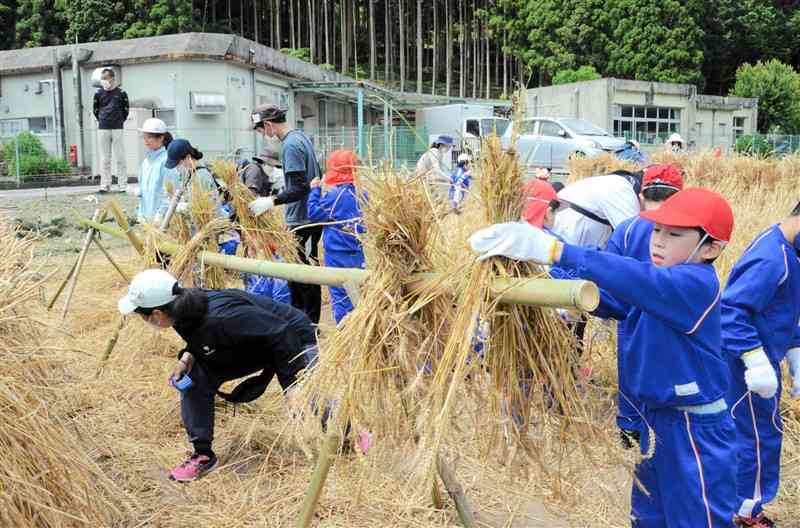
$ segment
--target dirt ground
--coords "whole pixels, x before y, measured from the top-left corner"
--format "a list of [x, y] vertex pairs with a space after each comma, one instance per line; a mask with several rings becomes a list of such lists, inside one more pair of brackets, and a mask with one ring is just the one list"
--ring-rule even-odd
[[[138, 201], [136, 197], [130, 194], [122, 193], [96, 194], [89, 192], [65, 195], [51, 193], [35, 197], [12, 198], [0, 196], [0, 214], [12, 221], [21, 221], [27, 224], [47, 224], [59, 217], [64, 217], [63, 235], [46, 237], [38, 247], [37, 253], [41, 255], [59, 255], [79, 252], [83, 239], [84, 230], [77, 225], [76, 217], [91, 218], [96, 206], [94, 202], [87, 199], [93, 196], [97, 197], [101, 207], [110, 200], [115, 200], [131, 218], [135, 218]], [[101, 234], [101, 241], [106, 248], [124, 248], [128, 242]]]

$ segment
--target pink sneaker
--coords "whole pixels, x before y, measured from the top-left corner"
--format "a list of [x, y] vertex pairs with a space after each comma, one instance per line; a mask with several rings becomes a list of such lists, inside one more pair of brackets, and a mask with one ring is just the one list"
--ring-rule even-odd
[[373, 438], [372, 433], [367, 431], [363, 431], [358, 433], [356, 441], [356, 444], [362, 454], [366, 456], [371, 448], [373, 443]]
[[187, 482], [196, 480], [208, 473], [216, 467], [218, 460], [216, 456], [211, 457], [204, 455], [193, 454], [192, 456], [181, 464], [170, 471], [170, 479], [179, 482]]

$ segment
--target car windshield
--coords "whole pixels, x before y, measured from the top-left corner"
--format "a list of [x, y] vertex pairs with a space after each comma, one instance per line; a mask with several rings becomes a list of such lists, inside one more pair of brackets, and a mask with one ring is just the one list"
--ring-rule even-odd
[[496, 118], [485, 118], [481, 120], [481, 136], [484, 137], [494, 134], [498, 136], [502, 136], [511, 121], [506, 119]]
[[601, 128], [597, 127], [586, 121], [581, 119], [562, 119], [561, 121], [565, 126], [578, 135], [591, 136], [610, 136], [610, 134]]

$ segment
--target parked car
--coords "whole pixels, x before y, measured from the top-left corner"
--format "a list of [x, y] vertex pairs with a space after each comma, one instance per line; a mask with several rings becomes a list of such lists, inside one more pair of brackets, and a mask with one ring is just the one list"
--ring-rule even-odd
[[[520, 135], [517, 146], [521, 161], [528, 167], [545, 167], [556, 173], [566, 173], [568, 160], [574, 156], [592, 157], [605, 152], [614, 153], [625, 145], [625, 139], [612, 136], [606, 131], [582, 119], [570, 118], [553, 118], [537, 117], [523, 120], [520, 125]], [[508, 127], [502, 137], [503, 146], [507, 149], [511, 142], [512, 127]]]

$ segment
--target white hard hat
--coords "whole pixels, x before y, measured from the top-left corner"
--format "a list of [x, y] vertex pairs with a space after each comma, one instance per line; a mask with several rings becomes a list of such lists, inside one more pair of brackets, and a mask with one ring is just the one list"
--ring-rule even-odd
[[165, 134], [167, 131], [167, 127], [165, 123], [161, 119], [155, 118], [149, 118], [143, 123], [142, 128], [138, 130], [143, 133], [160, 134]]
[[681, 136], [677, 133], [674, 133], [668, 137], [666, 144], [677, 143], [679, 143], [684, 146], [685, 142]]
[[136, 275], [130, 283], [128, 294], [120, 299], [118, 303], [119, 310], [124, 316], [133, 312], [138, 308], [157, 308], [169, 304], [177, 297], [173, 292], [177, 280], [169, 273], [160, 269], [148, 269]]
[[470, 155], [465, 153], [461, 153], [457, 158], [457, 162], [462, 162], [466, 161], [467, 162], [471, 162], [471, 157]]

